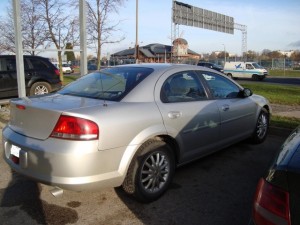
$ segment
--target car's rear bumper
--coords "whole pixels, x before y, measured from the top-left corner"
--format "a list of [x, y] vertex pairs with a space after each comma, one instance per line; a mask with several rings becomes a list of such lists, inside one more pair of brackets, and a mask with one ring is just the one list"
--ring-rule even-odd
[[[3, 140], [4, 158], [11, 168], [17, 172], [39, 182], [64, 189], [77, 191], [88, 190], [95, 190], [100, 188], [121, 186], [126, 174], [125, 171], [119, 171], [120, 162], [125, 148], [118, 148], [101, 151], [98, 150], [98, 141], [71, 141], [49, 138], [45, 140], [39, 140], [26, 137], [15, 132], [7, 126], [3, 130]], [[16, 147], [19, 149], [19, 156], [17, 160], [12, 154]]]

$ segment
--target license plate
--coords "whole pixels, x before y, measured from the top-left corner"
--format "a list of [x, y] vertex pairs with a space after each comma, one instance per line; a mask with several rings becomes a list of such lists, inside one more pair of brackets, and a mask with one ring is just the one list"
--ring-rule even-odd
[[13, 155], [18, 158], [19, 158], [19, 155], [21, 148], [14, 145], [12, 145], [11, 148], [11, 155]]

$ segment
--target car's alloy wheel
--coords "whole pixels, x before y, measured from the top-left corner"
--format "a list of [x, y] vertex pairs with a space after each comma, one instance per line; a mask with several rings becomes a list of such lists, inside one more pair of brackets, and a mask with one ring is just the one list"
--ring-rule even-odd
[[266, 109], [262, 109], [257, 120], [256, 127], [254, 132], [252, 136], [252, 142], [256, 144], [262, 143], [265, 139], [267, 135], [269, 124], [269, 114], [267, 110]]
[[31, 87], [30, 91], [30, 95], [41, 95], [50, 93], [51, 89], [50, 85], [48, 83], [44, 82], [38, 82], [34, 83]]
[[144, 202], [148, 202], [153, 201], [160, 197], [167, 189], [170, 184], [173, 177], [175, 165], [174, 157], [170, 148], [165, 142], [158, 140], [150, 140], [141, 146], [137, 153], [133, 159], [128, 170], [127, 175], [124, 181], [122, 186], [125, 192], [132, 195], [140, 201]]
[[166, 183], [170, 174], [170, 165], [168, 160], [168, 156], [163, 152], [162, 151], [158, 151], [152, 153], [144, 160], [142, 165], [141, 168], [139, 181], [142, 188], [143, 187], [144, 191], [148, 193], [152, 193], [159, 192], [163, 187]]

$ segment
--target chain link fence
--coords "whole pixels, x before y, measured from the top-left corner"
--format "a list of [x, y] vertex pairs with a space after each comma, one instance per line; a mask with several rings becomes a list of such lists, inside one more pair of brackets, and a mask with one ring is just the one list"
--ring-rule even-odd
[[[300, 61], [293, 61], [289, 59], [279, 58], [275, 58], [267, 60], [256, 59], [252, 60], [248, 60], [248, 61], [260, 63], [259, 64], [262, 66], [268, 69], [275, 70], [300, 70]], [[224, 66], [224, 59], [217, 59], [215, 60], [204, 60], [206, 61], [217, 64], [217, 65]], [[240, 58], [236, 57], [234, 58], [230, 58], [226, 59], [226, 62], [243, 61], [244, 61], [243, 58]]]

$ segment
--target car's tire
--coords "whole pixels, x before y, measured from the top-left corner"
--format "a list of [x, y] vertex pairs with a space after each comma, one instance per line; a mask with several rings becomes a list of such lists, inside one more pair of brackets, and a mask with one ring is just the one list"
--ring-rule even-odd
[[253, 133], [251, 138], [251, 142], [254, 144], [259, 144], [263, 142], [266, 139], [269, 128], [269, 112], [264, 108], [263, 108], [260, 113], [257, 120], [254, 132]]
[[33, 84], [30, 89], [30, 93], [31, 97], [33, 95], [40, 95], [47, 94], [51, 92], [51, 87], [49, 83], [45, 82], [37, 82]]
[[233, 79], [233, 77], [231, 73], [228, 73], [227, 76], [228, 77], [231, 79]]
[[130, 165], [125, 179], [122, 185], [123, 190], [128, 194], [134, 197], [141, 202], [150, 202], [155, 200], [159, 198], [168, 188], [172, 180], [174, 174], [175, 166], [175, 162], [174, 155], [169, 145], [161, 140], [152, 139], [143, 144], [137, 152], [133, 158]]

